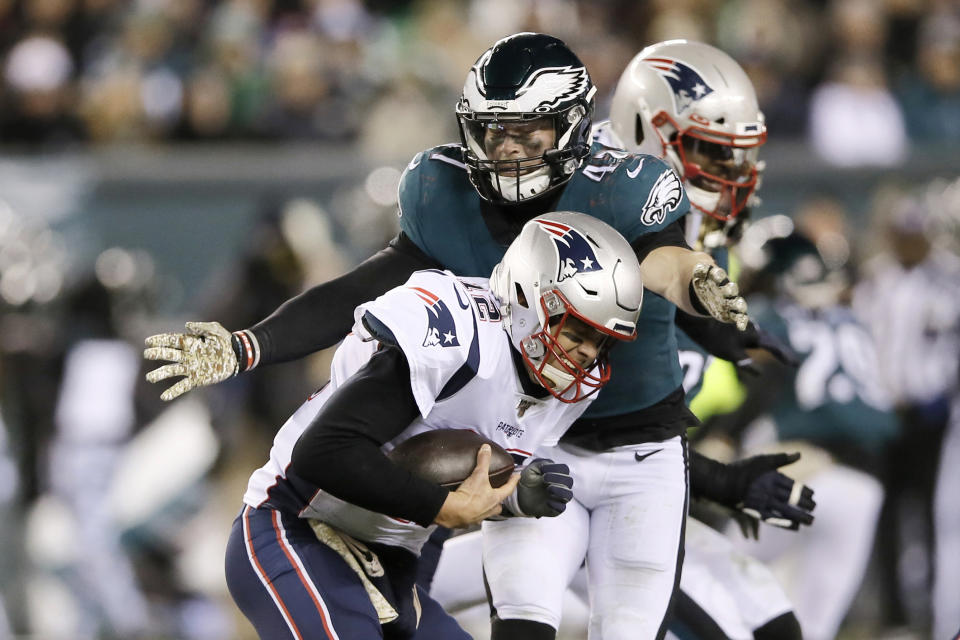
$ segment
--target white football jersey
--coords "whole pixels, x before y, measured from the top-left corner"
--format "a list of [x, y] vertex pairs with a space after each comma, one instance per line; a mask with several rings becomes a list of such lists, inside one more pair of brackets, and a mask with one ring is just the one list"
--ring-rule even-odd
[[623, 149], [624, 145], [613, 131], [610, 119], [596, 122], [591, 129], [591, 143], [599, 143], [605, 146], [616, 149]]
[[[470, 429], [499, 444], [519, 460], [529, 457], [539, 445], [553, 445], [589, 405], [590, 399], [571, 404], [561, 402], [552, 396], [538, 399], [524, 394], [511, 352], [513, 348], [501, 321], [500, 309], [484, 278], [457, 278], [449, 272], [431, 270], [415, 272], [405, 284], [356, 309], [354, 331], [339, 347], [332, 362], [330, 383], [306, 401], [286, 422], [275, 438], [268, 463], [252, 474], [243, 501], [254, 508], [268, 503], [298, 508], [301, 517], [319, 519], [360, 540], [399, 546], [417, 553], [433, 529], [351, 505], [315, 487], [292, 486], [286, 474], [294, 444], [333, 392], [365, 364], [378, 347], [377, 341], [360, 320], [365, 316], [390, 332], [409, 363], [411, 388], [421, 415], [397, 437], [383, 446], [385, 453], [410, 436], [432, 429]], [[291, 496], [313, 495], [308, 504], [291, 504]]]

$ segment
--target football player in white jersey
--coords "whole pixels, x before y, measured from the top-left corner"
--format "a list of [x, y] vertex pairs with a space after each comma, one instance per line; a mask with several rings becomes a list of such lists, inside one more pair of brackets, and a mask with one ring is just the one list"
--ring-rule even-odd
[[403, 285], [356, 309], [354, 331], [336, 351], [328, 384], [300, 407], [278, 432], [267, 463], [252, 474], [226, 551], [226, 576], [232, 597], [263, 638], [468, 638], [452, 618], [414, 584], [417, 554], [436, 524], [459, 528], [502, 513], [507, 516], [556, 516], [570, 499], [572, 482], [565, 467], [540, 458], [531, 461], [502, 488], [492, 489], [487, 478], [490, 447], [481, 447], [473, 474], [453, 492], [396, 466], [385, 453], [415, 434], [434, 429], [472, 429], [524, 459], [544, 443], [553, 444], [578, 417], [611, 375], [606, 355], [616, 341], [635, 339], [643, 288], [638, 261], [626, 240], [606, 224], [582, 213], [549, 213], [527, 223], [489, 279], [459, 278], [441, 270], [418, 271]]

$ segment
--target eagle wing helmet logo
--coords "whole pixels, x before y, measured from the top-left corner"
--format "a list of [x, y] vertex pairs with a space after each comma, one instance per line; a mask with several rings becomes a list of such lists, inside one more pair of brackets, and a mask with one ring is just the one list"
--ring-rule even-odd
[[438, 346], [445, 347], [456, 347], [460, 345], [456, 332], [456, 326], [452, 315], [444, 301], [428, 290], [418, 287], [410, 287], [426, 305], [428, 325], [423, 342], [424, 347]]
[[676, 113], [683, 113], [692, 103], [701, 99], [714, 91], [706, 82], [697, 70], [682, 62], [669, 58], [656, 57], [645, 60], [648, 65], [655, 69], [670, 87], [672, 91]]
[[546, 112], [555, 108], [562, 103], [585, 91], [589, 83], [587, 71], [584, 67], [564, 66], [566, 67], [548, 67], [539, 70], [532, 75], [517, 92], [516, 104], [515, 109], [520, 112]]
[[650, 191], [641, 213], [641, 221], [648, 226], [663, 224], [668, 211], [674, 211], [680, 203], [683, 194], [680, 180], [674, 172], [668, 169], [662, 173]]
[[543, 219], [537, 219], [537, 222], [544, 231], [552, 237], [559, 259], [559, 268], [557, 276], [558, 283], [579, 273], [599, 271], [603, 268], [598, 261], [590, 240], [578, 231], [565, 224]]

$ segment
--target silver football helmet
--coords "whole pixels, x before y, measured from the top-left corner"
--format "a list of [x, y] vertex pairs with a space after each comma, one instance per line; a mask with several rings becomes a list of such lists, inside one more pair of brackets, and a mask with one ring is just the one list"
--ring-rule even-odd
[[610, 126], [625, 149], [655, 155], [667, 160], [684, 181], [684, 187], [695, 210], [724, 222], [732, 220], [745, 208], [758, 183], [758, 148], [766, 142], [767, 132], [764, 117], [759, 108], [753, 85], [740, 65], [724, 52], [707, 44], [684, 40], [670, 40], [651, 45], [635, 56], [622, 74], [612, 100]]
[[[609, 225], [588, 215], [574, 212], [552, 212], [528, 221], [491, 274], [490, 286], [502, 305], [503, 321], [512, 341], [539, 382], [563, 402], [576, 402], [594, 393], [609, 380], [610, 374], [607, 352], [614, 340], [635, 340], [642, 299], [643, 286], [638, 260], [628, 242]], [[598, 358], [587, 368], [577, 365], [556, 340], [564, 325], [571, 318], [576, 318], [604, 336]]]

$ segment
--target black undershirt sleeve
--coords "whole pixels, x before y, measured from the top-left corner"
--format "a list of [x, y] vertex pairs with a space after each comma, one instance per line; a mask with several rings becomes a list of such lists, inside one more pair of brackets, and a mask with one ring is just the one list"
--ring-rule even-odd
[[690, 453], [690, 495], [696, 498], [708, 499], [723, 505], [732, 507], [736, 501], [738, 493], [728, 465], [708, 457], [691, 448]]
[[747, 331], [740, 331], [735, 324], [723, 322], [709, 316], [696, 316], [689, 314], [678, 308], [676, 312], [675, 321], [676, 326], [685, 332], [687, 336], [713, 356], [736, 364], [748, 358], [746, 348], [752, 339], [755, 344], [756, 332], [755, 324], [750, 323]]
[[[420, 269], [443, 268], [425, 253], [402, 231], [388, 246], [343, 276], [316, 286], [287, 301], [269, 316], [250, 328], [260, 345], [260, 364], [279, 363], [297, 359], [337, 344], [351, 329], [354, 322], [353, 311], [359, 304], [371, 300], [406, 281], [410, 274]], [[241, 363], [246, 360], [238, 354], [238, 359]]]
[[415, 476], [392, 463], [380, 450], [380, 446], [401, 433], [420, 413], [411, 389], [408, 363], [399, 348], [383, 345], [361, 369], [335, 391], [295, 444], [292, 454], [290, 472], [343, 500], [367, 509], [427, 526], [433, 522], [449, 492], [444, 488]]
[[685, 239], [683, 223], [681, 218], [665, 228], [659, 231], [642, 235], [636, 238], [630, 243], [635, 252], [639, 262], [643, 262], [647, 255], [655, 249], [664, 246], [675, 246], [690, 249]]

